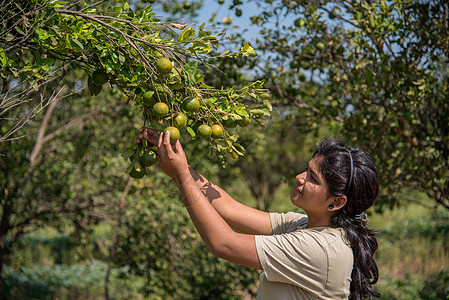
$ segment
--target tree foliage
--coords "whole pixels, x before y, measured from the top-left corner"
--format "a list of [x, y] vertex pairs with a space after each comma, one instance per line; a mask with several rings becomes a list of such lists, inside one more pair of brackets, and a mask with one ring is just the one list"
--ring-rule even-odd
[[[43, 1], [31, 2], [25, 1], [22, 6], [15, 2], [2, 6], [2, 12], [7, 16], [2, 24], [1, 44], [2, 86], [2, 116], [10, 112], [9, 118], [19, 120], [4, 125], [1, 141], [14, 139], [14, 134], [40, 110], [61, 94], [62, 90], [52, 92], [52, 96], [45, 100], [46, 86], [51, 80], [59, 80], [65, 73], [67, 65], [73, 64], [87, 73], [87, 86], [92, 96], [96, 96], [107, 82], [122, 93], [127, 103], [143, 112], [142, 125], [149, 125], [162, 129], [172, 124], [175, 117], [182, 112], [190, 118], [185, 129], [194, 139], [197, 135], [196, 130], [200, 124], [220, 124], [228, 118], [238, 119], [255, 117], [247, 105], [240, 103], [242, 98], [249, 97], [256, 103], [265, 101], [259, 96], [263, 92], [263, 82], [250, 83], [239, 89], [207, 86], [198, 62], [202, 62], [203, 68], [216, 68], [207, 62], [212, 49], [218, 50], [219, 41], [223, 39], [224, 33], [213, 34], [204, 24], [196, 27], [173, 23], [164, 23], [156, 18], [151, 6], [135, 11], [127, 2], [101, 10], [98, 6], [100, 2], [78, 8], [75, 4], [69, 5], [62, 1], [47, 2]], [[225, 129], [223, 138], [211, 141], [211, 147], [223, 155], [227, 153], [244, 155], [236, 135], [230, 136]], [[236, 54], [226, 51], [216, 56], [221, 57], [255, 56], [255, 50], [246, 43]], [[201, 106], [194, 110], [186, 110], [183, 104], [190, 97], [197, 98]], [[33, 94], [38, 103], [20, 118], [23, 105], [32, 101]], [[168, 111], [161, 113], [153, 108], [159, 101], [168, 107]], [[161, 70], [159, 60], [165, 58], [165, 71]]]
[[141, 292], [151, 298], [172, 299], [209, 299], [213, 298], [240, 299], [242, 294], [256, 292], [247, 288], [257, 282], [257, 271], [227, 262], [216, 257], [208, 250], [195, 230], [191, 225], [189, 217], [178, 198], [175, 186], [167, 184], [166, 178], [159, 173], [152, 176], [151, 186], [134, 186], [130, 192], [133, 196], [128, 198], [126, 211], [123, 216], [119, 231], [117, 247], [117, 255], [113, 262], [116, 267], [126, 270], [130, 274], [140, 276], [146, 281]]
[[[304, 130], [300, 120], [290, 113], [291, 108], [278, 108], [273, 109], [272, 118], [266, 122], [267, 129], [263, 131], [258, 131], [255, 123], [251, 124], [244, 130], [239, 130], [241, 142], [247, 150], [244, 159], [239, 159], [232, 164], [233, 167], [237, 167], [243, 175], [245, 182], [256, 202], [256, 208], [265, 211], [270, 211], [274, 200], [277, 193], [284, 183], [287, 183], [290, 189], [296, 175], [304, 170], [307, 164], [308, 160], [312, 157], [316, 142], [317, 132], [313, 130]], [[283, 201], [289, 202], [288, 198]]]

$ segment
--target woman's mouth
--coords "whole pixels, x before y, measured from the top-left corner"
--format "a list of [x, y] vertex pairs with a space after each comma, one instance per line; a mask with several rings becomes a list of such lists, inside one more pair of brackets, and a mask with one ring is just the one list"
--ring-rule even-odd
[[299, 193], [302, 194], [302, 193], [298, 186], [295, 186], [294, 190]]

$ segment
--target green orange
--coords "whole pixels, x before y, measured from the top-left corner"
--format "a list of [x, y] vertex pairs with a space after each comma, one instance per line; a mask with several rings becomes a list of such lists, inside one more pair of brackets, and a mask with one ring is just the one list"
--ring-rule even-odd
[[318, 42], [316, 45], [316, 48], [321, 51], [324, 50], [325, 46], [326, 45], [322, 42]]
[[176, 142], [180, 137], [180, 131], [175, 127], [167, 127], [164, 131], [165, 134], [168, 130], [170, 133], [170, 144], [172, 144]]
[[162, 117], [167, 115], [169, 111], [168, 105], [162, 102], [157, 102], [153, 107], [153, 111], [155, 116], [158, 117]]
[[211, 133], [212, 138], [217, 139], [222, 137], [223, 135], [223, 130], [222, 126], [218, 125], [219, 124], [215, 124], [211, 126], [212, 131], [212, 135]]
[[203, 138], [207, 138], [211, 136], [212, 134], [212, 128], [209, 126], [205, 124], [203, 124], [198, 127], [197, 132], [198, 135]]
[[179, 113], [173, 120], [173, 126], [179, 129], [180, 129], [184, 128], [187, 124], [187, 118], [184, 113]]
[[157, 163], [157, 157], [155, 152], [151, 150], [150, 150], [142, 152], [142, 155], [139, 160], [141, 164], [145, 167], [149, 167]]
[[183, 100], [183, 109], [187, 112], [194, 112], [198, 110], [200, 106], [200, 102], [198, 98], [199, 97], [188, 97]]
[[132, 178], [139, 179], [143, 178], [147, 173], [145, 167], [141, 166], [143, 165], [138, 164], [138, 166], [134, 166], [132, 170], [131, 170], [129, 174]]
[[167, 58], [161, 58], [156, 61], [156, 68], [160, 74], [165, 74], [163, 75], [169, 74], [172, 70], [173, 66], [171, 61]]

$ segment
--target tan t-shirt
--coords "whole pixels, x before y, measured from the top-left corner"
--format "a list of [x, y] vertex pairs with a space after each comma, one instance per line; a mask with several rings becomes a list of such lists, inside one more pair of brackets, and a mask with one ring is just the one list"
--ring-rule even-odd
[[267, 236], [257, 235], [255, 238], [257, 253], [263, 269], [261, 273], [257, 299], [330, 299], [334, 300], [341, 299], [348, 299], [353, 265], [353, 251], [345, 241], [345, 235], [342, 229], [323, 227], [307, 228], [307, 215], [290, 212], [285, 214], [271, 213], [270, 218], [274, 235]]

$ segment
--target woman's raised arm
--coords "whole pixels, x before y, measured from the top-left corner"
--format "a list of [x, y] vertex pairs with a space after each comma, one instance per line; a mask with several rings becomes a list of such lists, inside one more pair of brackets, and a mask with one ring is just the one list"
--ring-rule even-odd
[[215, 209], [230, 226], [236, 230], [244, 233], [268, 235], [273, 234], [269, 216], [269, 213], [258, 210], [241, 203], [232, 198], [227, 192], [198, 173], [193, 168], [189, 167], [190, 172], [197, 185]]
[[214, 255], [232, 262], [256, 269], [262, 269], [256, 250], [255, 240], [255, 236], [250, 234], [244, 234], [235, 232], [231, 228], [213, 207], [195, 182], [192, 176], [186, 159], [185, 154], [179, 141], [174, 142], [175, 152], [170, 144], [169, 131], [164, 135], [160, 135], [158, 142], [158, 158], [160, 168], [176, 182], [184, 203], [192, 221], [203, 240]]
[[[237, 201], [221, 188], [207, 179], [189, 166], [189, 171], [196, 185], [197, 185], [213, 207], [226, 222], [234, 229], [241, 232], [251, 234], [272, 235], [272, 231], [270, 219], [268, 213], [252, 208]], [[158, 145], [159, 138], [161, 133], [155, 130], [148, 128], [143, 128], [138, 138], [138, 143], [143, 137], [152, 145]]]

